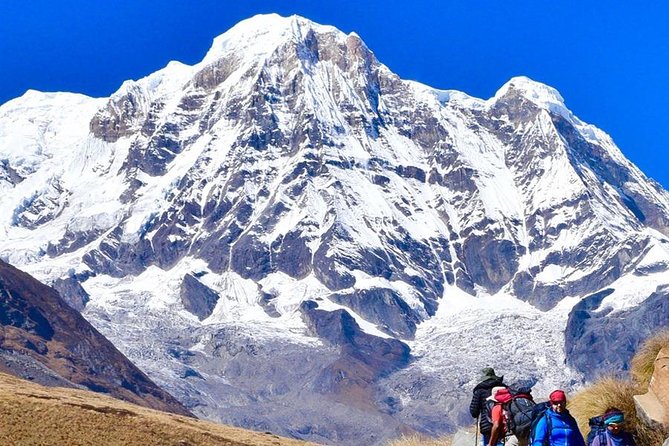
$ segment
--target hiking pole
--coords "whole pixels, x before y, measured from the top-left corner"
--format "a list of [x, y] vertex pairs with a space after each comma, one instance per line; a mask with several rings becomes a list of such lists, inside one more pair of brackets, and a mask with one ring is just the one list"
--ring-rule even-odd
[[[475, 445], [473, 446], [478, 446], [479, 425], [480, 421], [480, 413], [476, 420], [475, 437]], [[481, 446], [485, 446], [487, 445], [483, 445]]]

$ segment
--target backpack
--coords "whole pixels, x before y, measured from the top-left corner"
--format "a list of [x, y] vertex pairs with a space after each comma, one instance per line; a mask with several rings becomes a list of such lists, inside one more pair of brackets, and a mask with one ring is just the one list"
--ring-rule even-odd
[[590, 418], [588, 423], [590, 427], [590, 430], [588, 434], [586, 444], [589, 446], [591, 446], [596, 438], [599, 437], [599, 445], [604, 446], [607, 444], [606, 437], [606, 426], [604, 422], [604, 417], [605, 416], [601, 415]]
[[505, 435], [514, 435], [519, 438], [529, 438], [532, 421], [533, 411], [535, 404], [528, 390], [522, 391], [510, 391], [512, 399], [505, 403], [497, 403], [491, 400], [487, 400], [485, 404], [485, 417], [492, 425], [492, 417], [491, 415], [493, 407], [497, 404], [501, 404], [505, 427]]
[[551, 417], [546, 415], [546, 412], [550, 405], [549, 401], [536, 404], [533, 408], [532, 415], [532, 420], [530, 430], [530, 437], [529, 444], [533, 444], [536, 432], [537, 425], [542, 418], [546, 417], [546, 427], [549, 434], [545, 436], [543, 444], [544, 446], [548, 446], [550, 443], [550, 433], [552, 430]]
[[528, 393], [518, 393], [514, 395], [512, 400], [504, 405], [505, 415], [507, 423], [507, 432], [512, 434], [519, 438], [529, 438], [534, 417], [534, 409], [536, 405]]

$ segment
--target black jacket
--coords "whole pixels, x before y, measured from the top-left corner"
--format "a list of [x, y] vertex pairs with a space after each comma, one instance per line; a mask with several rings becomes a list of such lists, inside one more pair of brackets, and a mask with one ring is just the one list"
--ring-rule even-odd
[[492, 428], [492, 424], [489, 418], [485, 413], [485, 401], [491, 394], [492, 388], [499, 386], [507, 387], [503, 382], [503, 377], [498, 377], [485, 380], [476, 385], [473, 390], [473, 394], [470, 406], [470, 413], [473, 418], [478, 418], [480, 414], [480, 423], [479, 421], [480, 432], [485, 435], [489, 435]]

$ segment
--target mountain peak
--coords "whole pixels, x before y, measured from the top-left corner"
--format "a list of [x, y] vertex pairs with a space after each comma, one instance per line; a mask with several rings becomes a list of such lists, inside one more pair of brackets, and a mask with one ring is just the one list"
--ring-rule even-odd
[[317, 30], [323, 32], [340, 32], [336, 27], [318, 24], [298, 15], [286, 17], [273, 13], [271, 14], [260, 14], [242, 21], [224, 33], [215, 38], [202, 63], [207, 64], [226, 56], [233, 52], [237, 53], [242, 52], [246, 55], [260, 56], [271, 52], [279, 43], [288, 39], [301, 39], [310, 30]]
[[571, 112], [565, 106], [564, 100], [558, 91], [554, 88], [525, 76], [517, 76], [512, 78], [501, 87], [493, 97], [493, 101], [497, 101], [502, 98], [514, 93], [523, 97], [541, 108], [557, 113], [567, 118], [571, 116]]

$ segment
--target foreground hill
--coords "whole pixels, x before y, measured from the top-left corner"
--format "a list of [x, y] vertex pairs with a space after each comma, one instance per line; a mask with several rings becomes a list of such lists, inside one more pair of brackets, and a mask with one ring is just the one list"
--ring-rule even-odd
[[0, 445], [66, 445], [70, 446], [101, 445], [145, 446], [149, 445], [210, 446], [307, 446], [311, 443], [283, 438], [267, 433], [258, 433], [149, 409], [88, 391], [64, 388], [47, 388], [0, 372]]

